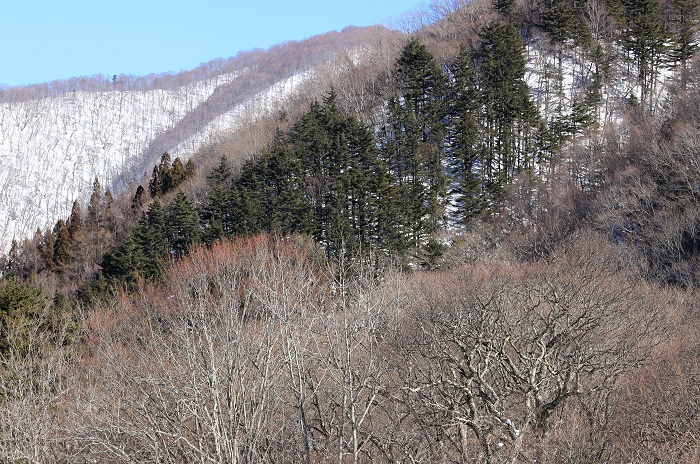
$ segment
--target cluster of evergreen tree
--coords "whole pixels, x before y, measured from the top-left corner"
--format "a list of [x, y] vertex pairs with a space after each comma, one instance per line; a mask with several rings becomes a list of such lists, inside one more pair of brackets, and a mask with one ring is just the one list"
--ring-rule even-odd
[[[52, 300], [40, 285], [24, 282], [16, 277], [9, 277], [0, 283], [0, 371], [9, 374], [4, 370], [12, 357], [24, 357], [32, 349], [36, 350], [36, 337], [38, 333], [50, 338], [55, 337], [65, 343], [73, 343], [79, 335], [79, 324], [74, 320], [68, 300], [60, 293], [56, 293]], [[6, 398], [7, 392], [4, 388], [0, 392], [0, 403]]]
[[[695, 0], [600, 0], [595, 2], [583, 0], [538, 0], [534, 9], [539, 12], [534, 25], [546, 33], [556, 47], [560, 66], [562, 48], [567, 44], [579, 45], [588, 52], [596, 68], [595, 80], [599, 80], [607, 66], [601, 48], [603, 40], [614, 40], [624, 51], [629, 62], [634, 64], [637, 74], [637, 82], [642, 102], [651, 104], [660, 69], [669, 66], [686, 67], [688, 61], [697, 49], [698, 45], [694, 32], [700, 15], [700, 7]], [[594, 95], [599, 83], [594, 82], [592, 88]], [[575, 108], [580, 112], [583, 108]]]
[[213, 187], [209, 203], [203, 212], [205, 242], [210, 242], [220, 237], [266, 231], [284, 233], [299, 232], [309, 234], [325, 245], [330, 256], [337, 256], [348, 251], [354, 252], [376, 246], [389, 247], [385, 242], [390, 238], [382, 231], [387, 222], [386, 216], [396, 209], [391, 204], [397, 200], [390, 188], [387, 168], [381, 159], [372, 133], [355, 118], [344, 116], [336, 106], [336, 97], [331, 91], [321, 104], [315, 102], [293, 127], [289, 134], [278, 134], [271, 148], [246, 164], [235, 180], [229, 180], [230, 172], [225, 159], [210, 177]]
[[195, 172], [195, 167], [194, 163], [190, 158], [185, 165], [177, 156], [171, 163], [170, 153], [164, 151], [159, 164], [154, 167], [151, 178], [148, 185], [150, 196], [154, 198], [159, 195], [163, 195], [173, 190], [184, 181], [194, 176]]
[[101, 269], [92, 280], [80, 289], [80, 298], [87, 302], [106, 296], [116, 286], [122, 286], [131, 289], [144, 280], [159, 280], [163, 265], [171, 258], [179, 258], [185, 255], [191, 245], [199, 242], [201, 234], [201, 227], [198, 214], [192, 202], [184, 192], [178, 191], [175, 197], [165, 206], [157, 199], [152, 202], [147, 211], [143, 212], [135, 226], [115, 251], [105, 254], [100, 264]]
[[481, 213], [497, 210], [505, 185], [521, 171], [533, 169], [542, 158], [546, 130], [532, 102], [524, 79], [525, 69], [524, 46], [518, 31], [508, 22], [494, 22], [484, 29], [480, 46], [473, 53], [464, 48], [450, 64], [441, 66], [422, 43], [410, 39], [396, 63], [396, 93], [388, 100], [386, 124], [375, 133], [354, 118], [343, 115], [337, 107], [335, 94], [331, 91], [322, 103], [314, 103], [287, 134], [280, 134], [271, 148], [245, 165], [237, 178], [233, 179], [225, 161], [209, 176], [213, 191], [207, 206], [202, 213], [205, 243], [221, 237], [265, 231], [308, 233], [323, 244], [331, 257], [372, 249], [399, 252], [426, 245], [434, 231], [449, 220], [465, 223]]

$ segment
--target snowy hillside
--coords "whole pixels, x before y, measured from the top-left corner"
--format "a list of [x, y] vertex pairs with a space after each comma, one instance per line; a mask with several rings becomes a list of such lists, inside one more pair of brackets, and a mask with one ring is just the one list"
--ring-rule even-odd
[[126, 77], [132, 81], [124, 85], [115, 77], [114, 81], [104, 79], [91, 87], [71, 89], [71, 81], [48, 84], [61, 90], [48, 92], [50, 96], [11, 97], [12, 91], [0, 94], [0, 237], [0, 253], [8, 250], [13, 238], [19, 241], [32, 235], [37, 230], [53, 226], [57, 219], [67, 217], [75, 200], [86, 201], [95, 177], [105, 186], [117, 192], [131, 181], [140, 182], [165, 150], [186, 160], [213, 137], [232, 129], [244, 118], [255, 118], [273, 111], [302, 84], [309, 81], [316, 69], [368, 40], [369, 32], [380, 35], [384, 32], [375, 28], [350, 28], [339, 33], [331, 33], [298, 42], [290, 42], [265, 51], [246, 52], [228, 60], [216, 60], [193, 71], [151, 79]]
[[97, 176], [103, 185], [108, 185], [125, 168], [138, 163], [143, 152], [153, 138], [174, 125], [185, 115], [208, 98], [217, 86], [228, 83], [232, 77], [225, 75], [217, 78], [195, 82], [172, 91], [161, 90], [139, 91], [118, 90], [97, 92], [77, 91], [50, 98], [0, 104], [0, 193], [0, 249], [6, 249], [13, 237], [22, 238], [66, 215], [75, 199], [83, 199]]

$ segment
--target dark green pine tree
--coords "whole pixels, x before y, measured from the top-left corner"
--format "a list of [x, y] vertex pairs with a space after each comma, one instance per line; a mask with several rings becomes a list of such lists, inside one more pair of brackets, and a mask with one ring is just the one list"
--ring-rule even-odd
[[139, 185], [136, 190], [134, 197], [132, 198], [131, 207], [132, 212], [136, 214], [140, 213], [143, 210], [145, 202], [144, 193], [145, 195], [145, 190], [143, 186]]
[[[159, 166], [154, 166], [148, 188], [151, 198], [154, 198], [161, 193], [162, 187], [162, 181], [160, 177], [160, 173], [158, 167]], [[137, 194], [139, 193], [137, 189]]]
[[59, 219], [54, 227], [53, 231], [54, 241], [52, 262], [53, 268], [59, 272], [62, 272], [64, 266], [70, 262], [71, 256], [71, 247], [70, 232], [65, 220]]
[[103, 207], [104, 219], [104, 224], [107, 231], [114, 233], [117, 229], [117, 219], [114, 213], [113, 205], [114, 203], [114, 199], [110, 189], [106, 188], [104, 195]]
[[481, 212], [484, 208], [484, 195], [482, 185], [482, 170], [483, 162], [481, 158], [482, 146], [481, 142], [482, 136], [479, 124], [482, 106], [479, 85], [472, 63], [471, 53], [463, 46], [450, 67], [453, 77], [453, 85], [451, 89], [451, 99], [452, 105], [450, 110], [451, 118], [450, 130], [452, 167], [454, 171], [454, 178], [456, 186], [452, 193], [456, 197], [457, 215], [460, 222], [466, 223]]
[[[111, 288], [110, 282], [104, 270], [95, 274], [93, 279], [90, 280], [83, 283], [76, 293], [77, 300], [85, 306], [93, 306], [96, 302], [105, 301], [112, 295], [113, 288]], [[106, 260], [102, 263], [106, 265]]]
[[229, 203], [232, 196], [230, 186], [233, 176], [233, 172], [225, 155], [220, 158], [219, 163], [211, 172], [207, 177], [207, 182], [212, 188], [206, 206], [200, 211], [200, 218], [203, 230], [202, 237], [202, 241], [207, 244], [210, 244], [224, 236], [231, 236], [235, 233], [236, 220], [234, 212], [237, 208]]
[[347, 144], [348, 154], [347, 164], [344, 170], [347, 186], [347, 201], [346, 205], [350, 228], [353, 234], [353, 245], [355, 249], [349, 251], [353, 255], [368, 252], [372, 249], [386, 249], [386, 240], [379, 234], [384, 206], [391, 206], [382, 203], [382, 196], [389, 194], [386, 190], [390, 184], [389, 172], [380, 157], [375, 138], [370, 130], [355, 118], [349, 117], [345, 125], [345, 139]]
[[56, 237], [52, 232], [50, 228], [47, 228], [44, 233], [41, 241], [39, 244], [39, 252], [41, 260], [43, 263], [42, 268], [50, 271], [54, 269], [54, 264], [53, 259], [55, 248], [55, 242]]
[[215, 187], [221, 187], [226, 186], [233, 176], [233, 172], [226, 156], [224, 154], [220, 159], [219, 163], [211, 172], [207, 177], [208, 182], [210, 186]]
[[179, 191], [174, 199], [168, 206], [166, 210], [165, 221], [165, 230], [171, 253], [176, 257], [180, 258], [185, 255], [193, 244], [197, 244], [200, 240], [201, 236], [201, 229], [198, 215], [193, 204], [184, 192]]
[[518, 31], [510, 23], [492, 22], [481, 31], [481, 41], [477, 54], [479, 65], [483, 107], [484, 145], [483, 171], [492, 204], [496, 206], [500, 203], [505, 185], [512, 180], [519, 171], [530, 168], [533, 161], [533, 146], [534, 134], [539, 124], [539, 117], [530, 97], [528, 88], [524, 79], [525, 71], [524, 45]]
[[231, 233], [235, 235], [242, 234], [252, 234], [262, 231], [271, 231], [271, 221], [270, 186], [267, 177], [269, 176], [268, 161], [269, 154], [264, 154], [258, 158], [246, 162], [241, 171], [239, 178], [232, 186], [228, 195], [228, 214]]
[[332, 136], [328, 129], [329, 121], [320, 103], [315, 101], [310, 106], [309, 110], [294, 124], [287, 141], [291, 150], [291, 155], [301, 162], [301, 172], [304, 191], [303, 197], [308, 201], [311, 212], [304, 225], [315, 238], [325, 246], [329, 244], [329, 228], [331, 212], [335, 206], [333, 202], [333, 180], [331, 176], [335, 154], [332, 145]]
[[[34, 338], [27, 332], [46, 329], [45, 323], [39, 323], [38, 316], [49, 304], [48, 298], [39, 286], [24, 283], [14, 277], [9, 277], [0, 286], [0, 336], [0, 364], [5, 368], [5, 362], [11, 350], [21, 356], [25, 354]], [[13, 324], [20, 321], [24, 323]]]
[[324, 99], [319, 113], [320, 121], [321, 137], [326, 143], [324, 165], [319, 177], [323, 179], [329, 186], [323, 197], [324, 211], [322, 227], [326, 240], [327, 253], [334, 258], [341, 258], [348, 252], [354, 254], [355, 250], [359, 247], [351, 224], [352, 192], [352, 170], [351, 149], [349, 145], [349, 119], [342, 114], [337, 106], [335, 93], [331, 91]]
[[516, 4], [516, 0], [494, 0], [494, 8], [500, 13], [506, 17], [509, 17], [514, 12]]
[[2, 277], [5, 278], [16, 277], [20, 277], [22, 273], [21, 259], [20, 254], [19, 244], [14, 237], [12, 240], [10, 249], [7, 256], [2, 264]]
[[573, 40], [579, 43], [589, 43], [592, 37], [586, 22], [583, 17], [582, 13], [586, 4], [586, 0], [541, 0], [540, 8], [543, 10], [541, 17], [541, 28], [549, 35], [553, 42], [560, 44], [569, 40]]
[[412, 244], [410, 237], [410, 229], [403, 213], [406, 197], [402, 196], [400, 188], [397, 184], [396, 180], [387, 167], [383, 159], [378, 159], [376, 175], [372, 176], [373, 198], [376, 209], [376, 225], [374, 229], [373, 241], [377, 244], [378, 251], [402, 252], [408, 249]]
[[[671, 22], [673, 46], [670, 52], [670, 56], [672, 60], [686, 70], [688, 61], [696, 52], [698, 48], [698, 42], [696, 38], [696, 27], [700, 14], [700, 6], [696, 0], [671, 0]], [[685, 86], [686, 79], [685, 74], [682, 77], [682, 82]]]
[[[411, 179], [413, 195], [424, 193], [428, 214], [419, 221], [429, 233], [434, 230], [442, 219], [443, 203], [446, 194], [447, 178], [444, 173], [442, 164], [445, 146], [445, 129], [443, 121], [447, 114], [447, 106], [445, 102], [447, 83], [445, 74], [425, 46], [417, 40], [412, 39], [406, 45], [397, 61], [397, 76], [400, 95], [396, 102], [409, 114], [402, 115], [407, 123], [403, 129], [414, 133], [405, 134], [409, 139], [408, 146], [415, 145], [413, 153], [404, 153], [412, 169]], [[421, 237], [413, 237], [419, 242]]]
[[272, 146], [266, 157], [267, 178], [266, 187], [269, 192], [269, 209], [270, 229], [285, 234], [296, 232], [311, 234], [315, 232], [313, 225], [317, 222], [313, 217], [313, 209], [311, 203], [305, 193], [305, 173], [302, 159], [294, 151], [292, 145], [285, 142], [280, 138]]
[[653, 104], [652, 96], [656, 82], [656, 77], [662, 64], [669, 37], [664, 21], [663, 13], [658, 0], [622, 0], [625, 10], [624, 29], [622, 35], [622, 44], [634, 58], [637, 68], [638, 80], [641, 90], [641, 101], [651, 108]]
[[603, 0], [603, 4], [611, 16], [619, 26], [624, 25], [625, 21], [625, 7], [623, 3], [626, 0]]
[[[426, 196], [424, 188], [419, 182], [413, 182], [415, 170], [414, 162], [418, 144], [415, 116], [401, 104], [399, 98], [390, 98], [388, 102], [387, 121], [381, 132], [381, 157], [391, 176], [390, 194], [384, 198], [387, 205], [393, 208], [386, 213], [395, 220], [393, 233], [387, 235], [392, 250], [405, 250], [412, 246], [416, 246], [416, 242], [427, 233], [422, 223], [422, 219], [428, 214]], [[394, 203], [390, 201], [391, 196], [402, 199]]]
[[134, 239], [135, 245], [139, 248], [144, 259], [143, 263], [138, 263], [137, 270], [144, 277], [148, 279], [159, 279], [162, 267], [164, 261], [168, 259], [169, 249], [165, 226], [165, 213], [160, 201], [155, 200], [151, 205], [146, 213], [142, 214], [132, 234]]
[[210, 245], [224, 236], [229, 236], [233, 234], [233, 231], [229, 225], [228, 230], [225, 224], [229, 215], [229, 209], [228, 200], [230, 197], [230, 190], [218, 186], [213, 188], [209, 196], [207, 204], [201, 211], [200, 216], [203, 230], [202, 237], [202, 241], [208, 245]]
[[121, 245], [112, 253], [106, 253], [100, 264], [102, 271], [97, 275], [92, 284], [85, 286], [82, 291], [84, 300], [100, 299], [105, 297], [108, 289], [123, 286], [128, 289], [134, 290], [139, 283], [143, 281], [147, 258], [144, 254], [142, 246], [138, 243], [134, 234], [129, 234]]

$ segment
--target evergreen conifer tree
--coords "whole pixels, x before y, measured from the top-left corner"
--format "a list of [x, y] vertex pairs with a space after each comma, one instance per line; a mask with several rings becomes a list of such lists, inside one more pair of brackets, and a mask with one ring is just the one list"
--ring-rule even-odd
[[189, 159], [185, 164], [185, 179], [191, 179], [195, 176], [196, 172], [196, 166], [193, 160]]
[[79, 203], [76, 199], [73, 204], [70, 217], [68, 223], [67, 223], [69, 234], [70, 239], [72, 243], [76, 243], [82, 240], [83, 229], [82, 216], [81, 208]]
[[174, 170], [169, 153], [166, 150], [161, 157], [160, 163], [154, 167], [151, 178], [149, 182], [149, 191], [152, 198], [166, 193], [175, 188], [185, 175], [185, 170], [178, 158], [178, 166], [177, 171]]
[[583, 19], [582, 12], [586, 2], [583, 0], [541, 0], [542, 16], [542, 21], [541, 25], [543, 30], [548, 33], [550, 37], [555, 43], [560, 44], [569, 40], [573, 40], [582, 43], [586, 43], [590, 41], [591, 35], [586, 23]]
[[[403, 219], [403, 224], [397, 224], [397, 229], [403, 232], [407, 241], [416, 247], [437, 227], [442, 219], [447, 182], [443, 167], [446, 133], [444, 123], [447, 113], [446, 96], [447, 82], [445, 74], [424, 45], [413, 38], [404, 47], [396, 63], [397, 89], [396, 95], [389, 99], [387, 123], [383, 130], [382, 141], [382, 157], [395, 180], [396, 194], [404, 200], [398, 205], [401, 210], [395, 217]], [[391, 240], [398, 244], [403, 240]]]
[[144, 196], [145, 190], [143, 186], [139, 185], [136, 190], [134, 197], [132, 199], [131, 206], [132, 212], [136, 213], [140, 212], [143, 208], [145, 200]]
[[652, 96], [656, 81], [658, 70], [662, 63], [669, 35], [665, 25], [662, 11], [658, 0], [622, 0], [625, 10], [625, 17], [623, 35], [623, 45], [634, 57], [638, 74], [638, 80], [641, 90], [641, 102], [646, 103], [650, 109], [653, 104]]
[[[671, 59], [685, 70], [689, 59], [694, 55], [698, 48], [698, 44], [696, 36], [696, 24], [699, 18], [700, 12], [700, 6], [696, 0], [671, 0], [671, 11], [673, 35], [673, 47], [670, 53]], [[683, 76], [683, 82], [685, 85], [685, 76]]]
[[[417, 40], [409, 40], [397, 61], [397, 72], [401, 96], [400, 100], [415, 124], [404, 126], [418, 133], [406, 135], [415, 138], [410, 142], [416, 144], [414, 153], [407, 153], [413, 169], [411, 178], [413, 194], [419, 195], [424, 191], [428, 216], [420, 218], [419, 222], [425, 224], [427, 230], [432, 231], [438, 224], [442, 216], [442, 200], [446, 193], [447, 180], [442, 167], [445, 131], [443, 120], [447, 114], [447, 107], [445, 101], [447, 86], [446, 76], [426, 47]], [[422, 212], [415, 211], [416, 216]]]
[[[0, 363], [4, 364], [8, 358], [10, 349], [21, 356], [31, 342], [27, 331], [43, 330], [47, 328], [44, 324], [39, 324], [36, 320], [38, 316], [49, 304], [48, 298], [39, 286], [24, 283], [15, 277], [10, 277], [0, 287], [0, 336]], [[19, 324], [15, 326], [12, 322], [26, 320], [33, 322], [30, 324]]]
[[198, 215], [193, 204], [184, 192], [179, 191], [174, 199], [168, 206], [166, 210], [165, 223], [165, 231], [171, 252], [177, 257], [185, 256], [191, 245], [199, 242], [201, 235], [201, 229]]
[[10, 249], [7, 256], [2, 264], [2, 271], [1, 276], [6, 279], [12, 277], [20, 277], [21, 273], [21, 268], [19, 244], [13, 236]]
[[481, 173], [482, 160], [481, 131], [479, 125], [482, 105], [478, 80], [472, 65], [472, 57], [467, 48], [463, 47], [451, 66], [453, 77], [451, 119], [450, 133], [452, 153], [452, 165], [455, 172], [456, 188], [452, 193], [456, 194], [457, 202], [457, 214], [460, 221], [467, 222], [473, 217], [480, 213], [484, 207]]
[[96, 175], [94, 180], [91, 194], [88, 206], [87, 223], [88, 228], [95, 230], [102, 226], [102, 188]]
[[182, 183], [187, 177], [187, 172], [185, 166], [181, 161], [179, 157], [176, 157], [173, 161], [169, 171], [169, 185], [165, 186], [165, 192], [172, 190]]
[[43, 262], [43, 268], [49, 270], [53, 270], [55, 266], [53, 260], [55, 244], [55, 237], [50, 228], [47, 228], [43, 235], [42, 240], [39, 245], [39, 252], [41, 259]]
[[160, 271], [163, 260], [167, 259], [169, 249], [166, 235], [165, 224], [165, 214], [161, 203], [156, 199], [149, 208], [147, 213], [143, 214], [136, 226], [133, 234], [135, 245], [140, 249], [140, 253], [143, 257], [143, 262], [138, 262], [139, 255], [135, 254], [136, 271], [141, 273], [144, 277], [151, 279], [157, 279], [160, 275]]
[[207, 177], [210, 185], [214, 187], [220, 187], [226, 185], [232, 177], [233, 173], [227, 158], [224, 154], [220, 159], [219, 163], [211, 172]]
[[53, 267], [59, 271], [62, 271], [63, 266], [70, 262], [71, 254], [71, 246], [70, 233], [67, 224], [63, 219], [59, 219], [54, 227], [53, 231], [54, 241], [52, 262], [53, 260]]
[[[101, 295], [105, 287], [117, 287], [122, 285], [129, 289], [133, 289], [144, 279], [144, 271], [147, 259], [144, 255], [142, 247], [138, 244], [134, 234], [128, 234], [124, 241], [113, 253], [109, 253], [105, 255], [101, 263], [102, 270], [101, 274], [105, 276], [106, 285], [99, 285], [87, 293], [91, 295], [96, 293]], [[98, 277], [97, 283], [101, 283]], [[152, 263], [152, 265], [157, 265], [157, 263]]]
[[519, 33], [511, 24], [496, 21], [489, 24], [482, 30], [481, 41], [477, 54], [480, 67], [480, 76], [484, 113], [484, 123], [485, 131], [483, 167], [486, 188], [490, 193], [494, 206], [499, 203], [506, 183], [510, 182], [518, 171], [531, 167], [534, 149], [532, 144], [539, 122], [539, 117], [535, 108], [530, 99], [529, 90], [524, 80], [525, 70], [524, 45]]

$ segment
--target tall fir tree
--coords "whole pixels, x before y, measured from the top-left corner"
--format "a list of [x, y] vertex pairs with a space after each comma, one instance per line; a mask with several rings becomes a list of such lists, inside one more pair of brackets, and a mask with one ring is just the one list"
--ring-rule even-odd
[[76, 200], [73, 204], [70, 217], [67, 225], [71, 242], [76, 243], [82, 240], [83, 230], [82, 210], [79, 202]]
[[173, 161], [169, 171], [169, 184], [163, 188], [166, 192], [172, 190], [182, 183], [187, 177], [187, 172], [185, 166], [182, 162], [178, 156]]
[[14, 277], [20, 278], [22, 273], [21, 265], [20, 248], [17, 241], [13, 236], [10, 249], [1, 267], [2, 271], [1, 275], [3, 279]]
[[670, 12], [673, 44], [670, 53], [671, 59], [678, 65], [682, 66], [682, 84], [685, 85], [687, 79], [685, 75], [687, 64], [690, 59], [696, 52], [698, 48], [698, 43], [696, 35], [696, 25], [700, 16], [700, 6], [696, 0], [670, 0]]
[[397, 61], [397, 72], [401, 94], [400, 99], [415, 121], [413, 129], [419, 132], [412, 137], [417, 137], [415, 151], [412, 155], [414, 172], [412, 181], [416, 189], [418, 183], [422, 183], [426, 188], [428, 216], [424, 219], [429, 230], [434, 230], [442, 216], [443, 200], [446, 193], [447, 179], [443, 171], [442, 162], [444, 153], [445, 131], [443, 120], [447, 114], [447, 106], [445, 100], [447, 82], [445, 74], [425, 45], [416, 40], [409, 40]]
[[139, 248], [144, 259], [143, 263], [137, 263], [137, 268], [145, 278], [154, 279], [159, 278], [163, 262], [168, 259], [169, 248], [166, 234], [165, 223], [165, 212], [159, 200], [155, 200], [150, 206], [147, 212], [142, 215], [134, 230], [133, 234], [135, 245]]
[[71, 247], [70, 232], [66, 223], [63, 219], [59, 219], [53, 229], [54, 243], [52, 260], [53, 268], [59, 272], [62, 272], [64, 266], [70, 262], [71, 258]]
[[39, 252], [41, 259], [43, 263], [42, 268], [50, 271], [54, 269], [54, 262], [53, 260], [55, 248], [55, 236], [50, 228], [47, 228], [43, 234], [42, 239], [39, 245]]
[[94, 180], [91, 194], [88, 205], [88, 212], [86, 220], [88, 228], [93, 229], [97, 229], [103, 226], [102, 207], [103, 195], [101, 185], [96, 175]]
[[193, 204], [184, 192], [179, 191], [176, 196], [166, 209], [165, 213], [165, 231], [169, 246], [169, 250], [173, 253], [175, 257], [180, 258], [186, 254], [192, 245], [199, 242], [201, 235], [200, 220]]
[[653, 104], [653, 98], [658, 72], [662, 65], [669, 35], [664, 22], [663, 13], [658, 0], [622, 0], [625, 16], [622, 40], [623, 45], [633, 57], [637, 67], [638, 81], [641, 91], [641, 102], [646, 103], [645, 107], [651, 108]]
[[134, 289], [144, 278], [144, 271], [147, 259], [144, 255], [142, 246], [138, 245], [136, 237], [132, 234], [128, 234], [122, 244], [113, 252], [105, 254], [100, 265], [102, 270], [98, 275], [91, 286], [87, 286], [84, 290], [86, 300], [105, 297], [108, 289], [123, 286], [129, 289]]
[[451, 90], [451, 107], [450, 142], [452, 157], [452, 165], [456, 185], [452, 193], [456, 199], [457, 215], [461, 222], [466, 223], [481, 212], [484, 208], [484, 201], [482, 171], [483, 161], [481, 157], [483, 147], [481, 142], [482, 136], [480, 126], [482, 104], [478, 80], [472, 64], [472, 54], [463, 46], [450, 67], [453, 78], [453, 84]]
[[227, 158], [224, 154], [220, 159], [219, 163], [211, 172], [207, 177], [208, 182], [210, 186], [215, 187], [221, 187], [227, 185], [233, 175], [233, 171]]
[[544, 31], [548, 33], [553, 42], [560, 44], [570, 40], [580, 43], [588, 43], [592, 39], [591, 34], [586, 22], [583, 17], [582, 13], [586, 4], [586, 0], [540, 0], [542, 10], [541, 19], [541, 26]]
[[539, 116], [530, 98], [528, 87], [524, 79], [525, 69], [524, 44], [518, 31], [509, 23], [496, 21], [487, 25], [481, 32], [481, 40], [477, 54], [480, 72], [485, 133], [483, 167], [487, 189], [490, 193], [492, 205], [497, 206], [501, 199], [506, 184], [512, 180], [517, 172], [532, 166], [534, 153], [533, 135], [539, 124]]
[[435, 230], [442, 221], [446, 196], [447, 178], [444, 172], [445, 138], [446, 133], [444, 121], [447, 116], [446, 94], [447, 80], [444, 72], [424, 45], [413, 38], [404, 47], [396, 63], [396, 95], [390, 98], [388, 106], [388, 120], [384, 129], [381, 143], [383, 160], [396, 180], [397, 195], [403, 198], [399, 216], [405, 220], [403, 225], [396, 225], [406, 234], [406, 238], [411, 245], [417, 247]]

